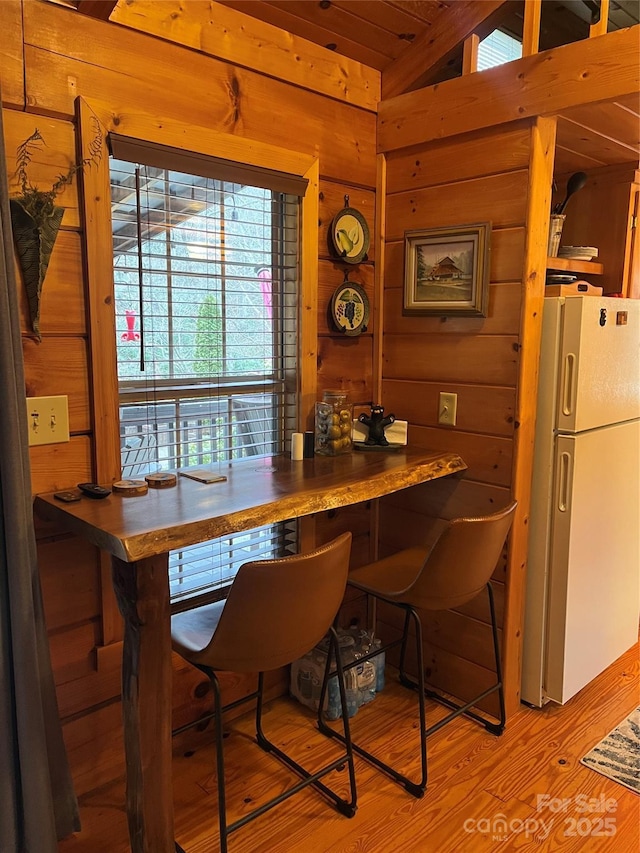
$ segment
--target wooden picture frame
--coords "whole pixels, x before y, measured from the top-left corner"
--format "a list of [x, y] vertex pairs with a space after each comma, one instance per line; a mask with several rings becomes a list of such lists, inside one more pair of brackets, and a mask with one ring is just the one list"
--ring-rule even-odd
[[405, 232], [405, 258], [403, 315], [425, 315], [486, 317], [488, 297], [491, 222], [475, 224], [410, 231]]

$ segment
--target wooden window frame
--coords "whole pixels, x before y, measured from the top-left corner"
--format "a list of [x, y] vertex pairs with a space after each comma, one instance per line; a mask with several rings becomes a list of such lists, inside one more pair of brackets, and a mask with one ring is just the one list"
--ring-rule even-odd
[[[84, 263], [88, 318], [92, 429], [92, 465], [94, 481], [107, 484], [120, 478], [119, 403], [115, 340], [116, 330], [115, 319], [108, 137], [111, 132], [145, 142], [191, 151], [200, 156], [220, 158], [258, 169], [272, 170], [305, 179], [308, 185], [301, 201], [301, 226], [298, 370], [298, 430], [309, 428], [317, 386], [317, 326], [319, 186], [319, 162], [317, 157], [173, 119], [160, 119], [149, 113], [117, 112], [108, 104], [77, 97], [78, 144], [82, 157], [88, 157], [95, 142], [97, 128], [101, 131], [103, 154], [98, 164], [84, 171], [79, 178], [80, 203], [84, 227]], [[112, 588], [110, 558], [101, 551], [102, 641], [104, 647], [122, 640], [122, 625]], [[98, 660], [113, 661], [113, 655], [101, 655], [98, 649]]]

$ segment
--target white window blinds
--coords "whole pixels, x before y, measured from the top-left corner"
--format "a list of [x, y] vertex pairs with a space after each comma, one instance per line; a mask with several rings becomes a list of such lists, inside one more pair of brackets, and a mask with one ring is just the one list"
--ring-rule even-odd
[[[220, 470], [234, 460], [263, 457], [284, 451], [284, 438], [295, 428], [297, 373], [298, 196], [260, 186], [111, 158], [114, 277], [117, 332], [117, 356], [120, 403], [122, 477], [140, 477], [152, 471], [200, 467]], [[275, 525], [184, 549], [170, 555], [171, 593], [174, 602], [203, 592], [215, 595], [230, 583], [242, 561], [282, 555], [291, 544], [288, 525]], [[159, 161], [157, 150], [148, 159]]]

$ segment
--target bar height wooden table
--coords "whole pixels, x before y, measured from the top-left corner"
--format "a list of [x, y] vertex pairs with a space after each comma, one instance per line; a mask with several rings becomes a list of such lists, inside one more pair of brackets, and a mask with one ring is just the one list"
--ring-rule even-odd
[[286, 457], [243, 460], [218, 466], [214, 469], [227, 476], [227, 482], [205, 484], [179, 477], [177, 487], [153, 490], [140, 497], [110, 496], [102, 501], [85, 497], [78, 503], [62, 504], [50, 494], [37, 495], [33, 508], [42, 517], [104, 549], [112, 555], [113, 583], [125, 626], [123, 653], [122, 694], [127, 783], [127, 813], [132, 853], [172, 853], [180, 848], [174, 843], [171, 764], [171, 658], [168, 560], [170, 551], [216, 537], [377, 498], [408, 487], [464, 470], [467, 466], [457, 454], [435, 452], [418, 448], [406, 448], [397, 452], [358, 452], [336, 457], [321, 457], [295, 462]]

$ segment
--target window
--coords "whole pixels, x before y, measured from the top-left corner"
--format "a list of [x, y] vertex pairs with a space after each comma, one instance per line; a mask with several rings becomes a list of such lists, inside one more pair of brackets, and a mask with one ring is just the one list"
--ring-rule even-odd
[[[284, 450], [284, 437], [295, 429], [297, 376], [298, 195], [247, 182], [245, 175], [204, 176], [161, 165], [151, 151], [152, 165], [139, 165], [126, 159], [110, 159], [118, 380], [120, 403], [122, 478], [139, 477], [153, 471], [192, 467], [220, 467], [247, 457], [258, 459]], [[275, 525], [195, 545], [169, 556], [171, 602], [179, 602], [197, 595], [221, 596], [243, 561], [282, 555], [291, 544], [290, 525]]]
[[479, 43], [477, 69], [479, 71], [500, 65], [522, 57], [522, 45], [520, 41], [512, 36], [500, 30], [495, 30]]

